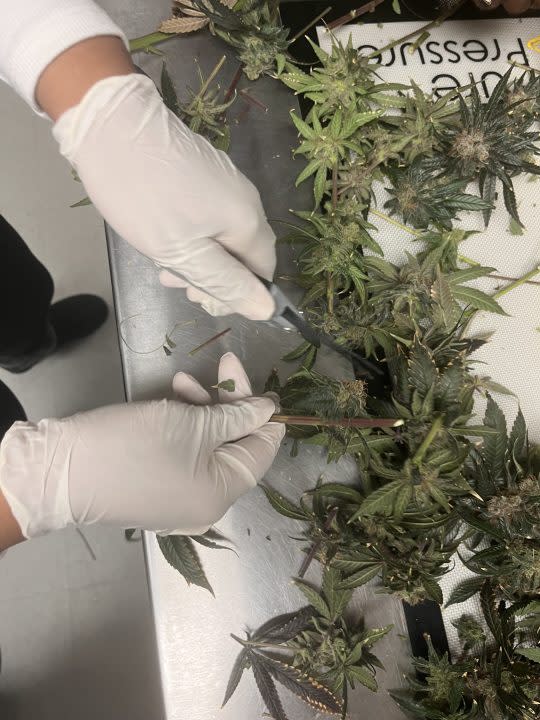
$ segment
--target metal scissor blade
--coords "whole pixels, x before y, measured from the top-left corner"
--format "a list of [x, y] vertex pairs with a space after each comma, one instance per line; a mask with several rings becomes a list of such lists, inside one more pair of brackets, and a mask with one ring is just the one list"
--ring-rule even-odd
[[318, 348], [323, 344], [351, 360], [355, 361], [358, 368], [362, 369], [368, 377], [384, 376], [384, 371], [374, 363], [368, 360], [357, 353], [337, 343], [332, 336], [319, 332], [303, 319], [299, 312], [288, 306], [282, 313], [282, 317], [295, 326], [304, 338], [306, 340]]

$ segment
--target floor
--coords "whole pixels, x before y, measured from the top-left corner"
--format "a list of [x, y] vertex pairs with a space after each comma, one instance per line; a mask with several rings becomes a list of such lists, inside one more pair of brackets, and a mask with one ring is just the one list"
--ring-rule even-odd
[[[0, 719], [5, 720], [60, 720], [75, 717], [79, 720], [103, 719], [159, 720], [162, 716], [151, 613], [141, 543], [127, 543], [120, 531], [94, 528], [84, 532], [96, 560], [73, 529], [26, 543], [12, 550], [0, 561], [0, 646], [2, 654], [0, 681]], [[95, 292], [106, 298], [112, 309], [111, 288], [102, 222], [91, 207], [72, 209], [68, 206], [83, 196], [81, 186], [72, 179], [69, 167], [57, 152], [48, 122], [34, 115], [7, 86], [0, 83], [0, 158], [0, 211], [14, 225], [55, 278], [57, 299], [77, 292]], [[48, 416], [60, 416], [125, 399], [113, 312], [106, 325], [81, 346], [50, 358], [20, 377], [0, 371], [0, 377], [18, 396], [32, 421]]]

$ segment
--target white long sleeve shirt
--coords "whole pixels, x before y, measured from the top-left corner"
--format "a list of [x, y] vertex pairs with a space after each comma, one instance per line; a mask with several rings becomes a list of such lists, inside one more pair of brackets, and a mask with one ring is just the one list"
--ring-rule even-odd
[[44, 70], [57, 56], [70, 47], [90, 37], [110, 35], [121, 37], [127, 44], [125, 36], [120, 29], [104, 11], [92, 0], [0, 0], [0, 78], [12, 86], [35, 111], [40, 112], [35, 100], [35, 89], [40, 76]]

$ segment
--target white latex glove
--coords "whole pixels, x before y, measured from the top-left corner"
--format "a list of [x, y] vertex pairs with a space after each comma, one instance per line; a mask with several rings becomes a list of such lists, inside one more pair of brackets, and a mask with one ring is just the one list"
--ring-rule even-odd
[[202, 534], [221, 517], [238, 498], [256, 485], [272, 464], [284, 434], [283, 425], [267, 422], [277, 406], [271, 397], [249, 397], [251, 389], [241, 363], [231, 354], [226, 354], [220, 363], [219, 380], [235, 379], [237, 390], [217, 405], [198, 406], [211, 398], [191, 377], [179, 373], [174, 380], [174, 387], [185, 402], [164, 400], [117, 405], [79, 414], [62, 420], [48, 419], [38, 423], [18, 422], [7, 433], [0, 447], [0, 487], [24, 536], [30, 538], [71, 524], [82, 525], [100, 523], [114, 526], [140, 528], [168, 534]]
[[170, 268], [184, 277], [187, 283], [164, 271], [160, 278], [164, 285], [187, 288], [187, 298], [202, 305], [212, 315], [222, 315], [238, 312], [251, 319], [266, 320], [273, 316], [274, 300], [252, 272], [271, 280], [275, 269], [275, 237], [266, 219], [259, 194], [253, 184], [235, 167], [226, 154], [213, 148], [204, 138], [191, 132], [164, 104], [152, 81], [140, 73], [104, 79], [94, 85], [79, 104], [62, 114], [53, 129], [62, 154], [72, 163], [97, 209], [118, 234], [162, 267]]

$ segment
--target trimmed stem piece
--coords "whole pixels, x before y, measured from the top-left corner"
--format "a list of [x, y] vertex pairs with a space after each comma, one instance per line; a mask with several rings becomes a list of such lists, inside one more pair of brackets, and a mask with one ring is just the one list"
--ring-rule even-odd
[[290, 425], [303, 426], [339, 427], [344, 428], [393, 428], [402, 426], [405, 422], [401, 419], [389, 418], [350, 418], [334, 419], [304, 416], [300, 416], [275, 414], [270, 417], [270, 422], [276, 422]]
[[189, 356], [193, 356], [201, 350], [210, 344], [214, 342], [232, 330], [228, 328], [215, 335], [193, 349], [189, 352]]

